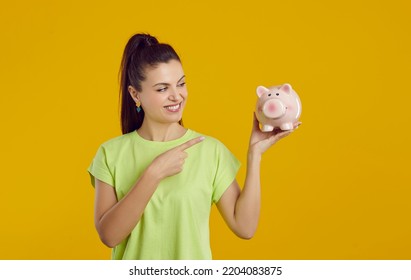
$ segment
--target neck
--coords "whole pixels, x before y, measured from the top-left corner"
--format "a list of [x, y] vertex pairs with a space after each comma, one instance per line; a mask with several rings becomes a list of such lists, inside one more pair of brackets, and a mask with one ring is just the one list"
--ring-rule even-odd
[[152, 141], [164, 142], [174, 140], [179, 138], [183, 136], [187, 130], [178, 123], [165, 124], [153, 123], [149, 123], [149, 121], [144, 120], [142, 126], [136, 132], [143, 138], [147, 140]]

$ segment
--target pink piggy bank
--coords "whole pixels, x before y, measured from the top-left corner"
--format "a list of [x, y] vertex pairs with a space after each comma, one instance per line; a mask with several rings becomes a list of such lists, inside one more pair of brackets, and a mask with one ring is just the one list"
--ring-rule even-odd
[[290, 84], [282, 84], [284, 85], [267, 88], [263, 86], [258, 86], [256, 91], [259, 98], [256, 107], [256, 117], [262, 126], [261, 130], [265, 132], [272, 131], [275, 127], [279, 127], [282, 130], [292, 130], [294, 122], [298, 120], [301, 114], [301, 102], [299, 97], [295, 91], [292, 88]]

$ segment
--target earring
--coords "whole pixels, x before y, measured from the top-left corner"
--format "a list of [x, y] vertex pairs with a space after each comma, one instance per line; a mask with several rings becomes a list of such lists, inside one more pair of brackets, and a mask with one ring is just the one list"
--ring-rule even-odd
[[141, 108], [140, 105], [141, 107], [141, 102], [140, 101], [136, 101], [136, 107], [137, 113], [140, 113], [141, 109]]

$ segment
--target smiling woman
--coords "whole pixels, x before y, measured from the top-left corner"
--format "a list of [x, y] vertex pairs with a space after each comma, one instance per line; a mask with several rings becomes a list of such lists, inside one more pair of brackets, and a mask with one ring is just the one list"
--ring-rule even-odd
[[144, 112], [144, 121], [141, 128], [142, 133], [148, 129], [153, 129], [156, 131], [162, 131], [158, 126], [167, 125], [171, 122], [177, 123], [181, 120], [184, 107], [187, 96], [187, 92], [185, 84], [185, 78], [182, 66], [178, 60], [173, 59], [165, 63], [161, 63], [155, 67], [151, 67], [150, 71], [146, 71], [145, 76], [145, 80], [141, 83], [139, 92], [134, 86], [130, 85], [128, 87], [129, 94], [137, 105], [141, 106], [142, 109], [140, 113]]
[[[171, 46], [167, 44], [160, 44], [156, 38], [152, 36], [143, 34], [135, 34], [128, 42], [125, 48], [120, 68], [121, 80], [120, 91], [122, 107], [121, 114], [122, 130], [124, 134], [140, 128], [146, 113], [144, 108], [150, 106], [150, 98], [144, 97], [154, 97], [151, 91], [165, 92], [169, 89], [173, 90], [172, 85], [173, 83], [183, 88], [186, 84], [180, 80], [184, 79], [184, 74], [179, 56]], [[141, 103], [141, 94], [143, 91], [143, 80], [145, 85], [144, 92], [148, 92], [142, 98], [147, 99], [142, 107]], [[178, 82], [172, 80], [177, 77], [179, 77]]]
[[88, 170], [95, 188], [95, 226], [103, 243], [113, 248], [112, 259], [211, 259], [209, 231], [209, 219], [212, 202], [216, 204], [226, 223], [237, 236], [247, 239], [252, 237], [257, 227], [260, 209], [260, 165], [261, 155], [278, 140], [290, 134], [292, 130], [285, 132], [274, 131], [265, 133], [261, 132], [255, 119], [249, 143], [247, 173], [242, 192], [235, 178], [239, 167], [239, 162], [221, 142], [213, 138], [183, 127], [181, 121], [188, 94], [185, 83], [185, 76], [180, 59], [171, 46], [159, 43], [156, 38], [145, 34], [137, 34], [130, 39], [125, 49], [121, 66], [121, 115], [123, 135], [110, 140], [102, 144]]

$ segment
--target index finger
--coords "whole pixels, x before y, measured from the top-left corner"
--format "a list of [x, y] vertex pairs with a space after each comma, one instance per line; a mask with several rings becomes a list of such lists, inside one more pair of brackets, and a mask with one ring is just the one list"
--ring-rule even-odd
[[190, 140], [184, 143], [177, 147], [177, 148], [181, 150], [185, 150], [189, 148], [198, 143], [202, 142], [205, 138], [204, 136], [200, 136], [202, 137], [198, 137]]

